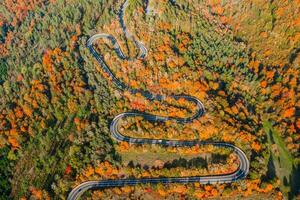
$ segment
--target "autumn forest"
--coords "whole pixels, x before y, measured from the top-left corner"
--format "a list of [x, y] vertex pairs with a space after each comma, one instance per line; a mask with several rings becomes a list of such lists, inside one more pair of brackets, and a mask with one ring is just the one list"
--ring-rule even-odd
[[[106, 39], [96, 41], [94, 47], [117, 78], [132, 88], [148, 91], [154, 94], [167, 95], [188, 94], [198, 99], [205, 105], [205, 114], [189, 123], [177, 123], [173, 120], [155, 122], [136, 116], [121, 120], [119, 128], [125, 136], [139, 138], [212, 141], [220, 141], [235, 145], [245, 152], [250, 164], [249, 173], [246, 178], [231, 183], [203, 184], [198, 182], [185, 184], [145, 184], [89, 190], [82, 195], [81, 199], [242, 199], [300, 199], [300, 96], [299, 92], [300, 44], [300, 0], [294, 0], [207, 0], [128, 0], [129, 4], [124, 15], [126, 26], [135, 39], [142, 42], [147, 49], [147, 58], [120, 60], [111, 43]], [[110, 125], [115, 116], [124, 112], [133, 111], [174, 118], [186, 118], [192, 116], [196, 109], [195, 105], [185, 99], [166, 98], [161, 101], [147, 99], [142, 95], [120, 90], [86, 47], [88, 39], [96, 33], [106, 33], [115, 37], [126, 57], [134, 58], [140, 53], [136, 44], [125, 35], [119, 20], [119, 10], [126, 0], [2, 0], [0, 4], [0, 200], [15, 199], [66, 199], [73, 188], [85, 181], [171, 177], [208, 176], [234, 173], [239, 167], [240, 162], [236, 153], [230, 149], [211, 145], [197, 145], [190, 147], [165, 146], [149, 144], [131, 144], [125, 141], [120, 142], [111, 138]]]

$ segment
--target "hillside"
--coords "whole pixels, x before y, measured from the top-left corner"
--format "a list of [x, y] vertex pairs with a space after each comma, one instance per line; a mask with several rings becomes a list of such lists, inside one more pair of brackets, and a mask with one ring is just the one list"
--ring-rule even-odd
[[[61, 0], [6, 0], [0, 3], [0, 179], [0, 199], [65, 199], [74, 187], [85, 181], [92, 180], [161, 177], [181, 177], [229, 174], [235, 172], [241, 163], [236, 153], [231, 149], [209, 145], [199, 145], [179, 147], [144, 144], [135, 145], [125, 141], [119, 142], [111, 137], [110, 124], [118, 114], [129, 111], [144, 112], [164, 117], [185, 118], [193, 116], [197, 109], [194, 103], [183, 98], [170, 98], [149, 100], [140, 93], [133, 93], [120, 89], [87, 48], [87, 40], [96, 33], [104, 33], [113, 35], [127, 59], [121, 59], [109, 38], [97, 40], [93, 46], [118, 80], [135, 89], [159, 95], [189, 95], [201, 101], [205, 108], [205, 114], [189, 123], [178, 123], [174, 120], [152, 122], [140, 116], [126, 118], [120, 124], [120, 129], [125, 136], [139, 138], [211, 141], [232, 144], [243, 151], [250, 163], [249, 173], [245, 179], [231, 183], [209, 184], [194, 183], [184, 184], [143, 184], [86, 191], [82, 199], [117, 199], [121, 197], [133, 199], [161, 199], [244, 198], [255, 199], [264, 195], [266, 199], [296, 199], [300, 189], [300, 161], [299, 157], [300, 137], [299, 101], [300, 31], [300, 0], [248, 1], [242, 0], [238, 3], [233, 0], [226, 1], [212, 0], [207, 1], [129, 0], [120, 21], [120, 8], [124, 7], [124, 1]], [[134, 41], [139, 41], [147, 50], [146, 58], [139, 58], [141, 47]], [[124, 26], [131, 35], [125, 33]]]

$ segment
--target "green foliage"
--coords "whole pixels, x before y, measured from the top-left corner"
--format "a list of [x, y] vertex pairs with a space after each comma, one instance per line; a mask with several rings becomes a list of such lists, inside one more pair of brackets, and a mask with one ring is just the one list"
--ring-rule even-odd
[[[5, 22], [0, 31], [0, 44], [4, 43], [10, 30], [13, 38], [8, 46], [9, 56], [0, 59], [0, 115], [11, 117], [6, 121], [0, 121], [5, 130], [16, 126], [19, 130], [17, 141], [22, 146], [16, 151], [9, 151], [7, 147], [0, 149], [0, 199], [8, 199], [10, 192], [15, 199], [25, 196], [29, 198], [29, 187], [34, 187], [48, 192], [51, 197], [64, 198], [73, 186], [75, 178], [88, 165], [96, 166], [98, 162], [107, 161], [116, 166], [120, 166], [120, 158], [109, 135], [109, 122], [116, 112], [116, 100], [110, 90], [110, 82], [95, 69], [95, 62], [86, 48], [86, 40], [96, 32], [100, 32], [116, 18], [120, 2], [112, 1], [75, 0], [69, 1], [62, 0], [54, 3], [48, 2], [29, 11], [25, 17], [14, 27]], [[268, 151], [271, 144], [263, 130], [272, 128], [263, 126], [261, 119], [272, 112], [272, 106], [267, 100], [271, 98], [266, 95], [261, 95], [259, 85], [263, 74], [257, 74], [248, 66], [252, 59], [246, 45], [229, 30], [225, 30], [202, 14], [187, 15], [196, 8], [187, 1], [167, 2], [164, 8], [152, 5], [157, 13], [146, 17], [143, 12], [134, 12], [144, 6], [142, 0], [131, 0], [126, 11], [126, 24], [138, 23], [137, 16], [141, 14], [141, 21], [151, 25], [159, 21], [163, 28], [150, 37], [168, 36], [166, 41], [157, 41], [146, 43], [150, 54], [156, 51], [159, 46], [165, 49], [160, 54], [171, 53], [175, 55], [164, 55], [160, 57], [184, 57], [184, 65], [168, 69], [166, 59], [159, 63], [158, 71], [153, 71], [152, 77], [159, 77], [167, 79], [176, 73], [184, 81], [192, 81], [208, 88], [204, 98], [209, 105], [209, 120], [218, 119], [215, 123], [225, 124], [233, 129], [233, 135], [247, 133], [250, 140], [254, 138], [263, 147], [259, 153], [251, 149], [251, 145], [238, 137], [234, 142], [245, 150], [251, 161], [250, 179], [273, 179], [274, 175], [267, 168], [272, 160], [279, 160]], [[288, 184], [296, 181], [292, 174], [297, 174], [297, 166], [292, 167], [292, 158], [279, 135], [272, 131], [275, 143], [279, 146], [282, 166], [288, 173], [285, 180]], [[146, 80], [138, 85], [147, 90], [147, 78], [139, 77], [134, 69], [125, 77], [131, 80], [142, 79]], [[274, 16], [275, 7], [269, 7], [272, 15], [266, 18], [266, 28], [272, 30], [274, 23]], [[15, 13], [10, 13], [9, 9], [1, 4], [0, 10], [5, 19], [13, 19]], [[15, 117], [16, 110], [25, 105], [29, 105], [23, 117]], [[212, 163], [218, 163], [224, 159], [224, 155], [213, 155]], [[277, 73], [275, 79], [278, 84], [285, 79], [284, 74]], [[188, 37], [186, 47], [180, 48], [182, 41], [181, 35]], [[200, 168], [207, 167], [207, 160], [198, 160]], [[8, 132], [1, 134], [1, 143], [8, 140]], [[209, 139], [219, 140], [223, 136], [216, 135]], [[183, 125], [178, 125], [177, 130], [183, 133]], [[161, 107], [156, 104], [152, 110], [159, 111]], [[139, 129], [142, 127], [133, 125], [130, 129]], [[66, 167], [71, 167], [71, 172], [66, 173]], [[238, 105], [235, 113], [230, 109]], [[126, 45], [130, 50], [130, 42], [126, 41]], [[189, 91], [177, 88], [181, 93]], [[146, 26], [139, 26], [134, 29], [141, 29]], [[26, 131], [19, 132], [20, 126]], [[8, 70], [10, 79], [6, 80]], [[169, 170], [163, 169], [166, 175]], [[190, 27], [188, 21], [194, 24]], [[121, 99], [122, 104], [127, 100]], [[186, 163], [181, 160], [179, 164]], [[12, 166], [16, 160], [16, 166]], [[194, 92], [198, 95], [198, 90]]]
[[[112, 1], [90, 1], [80, 0], [71, 2], [59, 1], [54, 4], [48, 4], [37, 8], [29, 13], [19, 26], [14, 27], [14, 40], [9, 47], [10, 56], [0, 62], [1, 72], [1, 81], [8, 64], [14, 71], [12, 75], [15, 80], [19, 73], [24, 77], [21, 83], [10, 82], [6, 81], [1, 88], [6, 97], [2, 99], [1, 110], [8, 112], [10, 108], [15, 108], [15, 106], [26, 102], [23, 98], [25, 94], [29, 94], [32, 87], [32, 80], [40, 80], [45, 90], [45, 105], [40, 104], [39, 98], [39, 108], [33, 110], [33, 114], [38, 120], [30, 123], [34, 137], [28, 138], [22, 138], [23, 144], [19, 153], [13, 155], [17, 161], [13, 176], [7, 171], [3, 171], [3, 176], [4, 191], [0, 193], [4, 195], [10, 190], [10, 183], [8, 177], [12, 177], [11, 184], [13, 197], [18, 198], [29, 195], [29, 187], [34, 187], [48, 191], [52, 197], [55, 193], [52, 189], [59, 177], [63, 177], [67, 165], [71, 165], [74, 175], [87, 165], [99, 160], [110, 160], [113, 164], [118, 158], [114, 151], [107, 127], [107, 117], [113, 102], [108, 91], [107, 80], [96, 72], [91, 58], [85, 47], [86, 39], [96, 31], [94, 27], [100, 27], [109, 22], [110, 17], [115, 14], [111, 11]], [[56, 48], [69, 52], [70, 57], [61, 54], [62, 60], [57, 60], [53, 55], [54, 76], [58, 79], [58, 83], [50, 82], [51, 75], [43, 62], [43, 56], [47, 51], [51, 51]], [[80, 48], [70, 49], [70, 39], [74, 34], [80, 35], [79, 44]], [[80, 128], [73, 121], [75, 116], [89, 123], [85, 127]], [[84, 84], [80, 88], [85, 92], [74, 94], [73, 87]], [[47, 129], [41, 127], [41, 118]], [[29, 33], [28, 29], [34, 21], [34, 25]], [[58, 92], [56, 87], [60, 87], [62, 92]], [[13, 107], [9, 106], [14, 100]], [[76, 107], [69, 103], [74, 102]], [[96, 114], [90, 111], [95, 110]], [[68, 190], [73, 186], [69, 185]], [[3, 163], [8, 161], [3, 159]]]
[[10, 160], [8, 158], [9, 150], [10, 152], [9, 147], [5, 147], [0, 149], [0, 199], [3, 200], [11, 199], [10, 195], [11, 189], [10, 180], [12, 173], [12, 164]]
[[0, 59], [0, 84], [2, 84], [6, 78], [7, 76], [7, 72], [8, 68], [6, 64], [3, 59]]

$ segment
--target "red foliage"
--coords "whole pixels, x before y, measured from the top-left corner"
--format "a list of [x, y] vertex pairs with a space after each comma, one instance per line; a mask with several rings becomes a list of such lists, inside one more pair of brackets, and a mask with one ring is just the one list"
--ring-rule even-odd
[[65, 173], [63, 174], [67, 175], [71, 173], [72, 169], [70, 165], [68, 165], [65, 170]]

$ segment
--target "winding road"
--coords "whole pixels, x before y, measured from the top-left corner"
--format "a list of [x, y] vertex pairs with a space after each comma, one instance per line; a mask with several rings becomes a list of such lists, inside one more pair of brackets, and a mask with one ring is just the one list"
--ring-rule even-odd
[[[175, 183], [182, 183], [182, 184], [198, 182], [202, 184], [229, 183], [245, 178], [249, 171], [249, 161], [243, 151], [239, 148], [231, 144], [223, 142], [211, 142], [195, 140], [171, 140], [161, 139], [139, 138], [130, 137], [122, 135], [119, 130], [119, 121], [126, 117], [140, 116], [149, 121], [158, 121], [162, 122], [170, 120], [174, 120], [178, 123], [189, 123], [205, 114], [205, 110], [201, 101], [194, 97], [186, 95], [171, 95], [170, 97], [176, 100], [182, 98], [193, 103], [197, 106], [197, 112], [191, 117], [186, 118], [166, 117], [154, 115], [142, 112], [127, 112], [119, 114], [115, 117], [110, 125], [110, 130], [112, 137], [118, 141], [125, 141], [131, 144], [155, 144], [164, 146], [191, 147], [197, 145], [210, 145], [232, 149], [239, 158], [239, 168], [234, 172], [229, 174], [204, 176], [156, 178], [126, 179], [112, 180], [89, 181], [82, 183], [76, 187], [69, 193], [68, 200], [74, 200], [80, 197], [86, 190], [111, 187], [118, 187], [127, 185], [131, 186], [139, 184], [148, 184], [146, 183], [155, 184], [160, 183], [164, 184]], [[125, 56], [120, 47], [116, 39], [112, 35], [106, 34], [96, 34], [89, 39], [87, 43], [87, 47], [92, 55], [98, 62], [102, 68], [112, 79], [119, 89], [128, 91], [133, 94], [139, 93], [149, 100], [156, 100], [160, 101], [164, 100], [167, 96], [154, 94], [147, 91], [131, 88], [117, 78], [106, 64], [102, 56], [94, 49], [93, 45], [97, 40], [106, 38], [106, 39], [110, 40], [113, 46], [114, 50], [121, 59], [126, 60], [130, 60], [131, 58]], [[136, 59], [144, 59], [147, 55], [147, 50], [143, 43], [136, 41], [132, 35], [128, 32], [123, 19], [126, 8], [128, 5], [128, 0], [122, 5], [119, 15], [119, 20], [123, 30], [127, 38], [133, 40], [140, 51], [140, 52]]]

